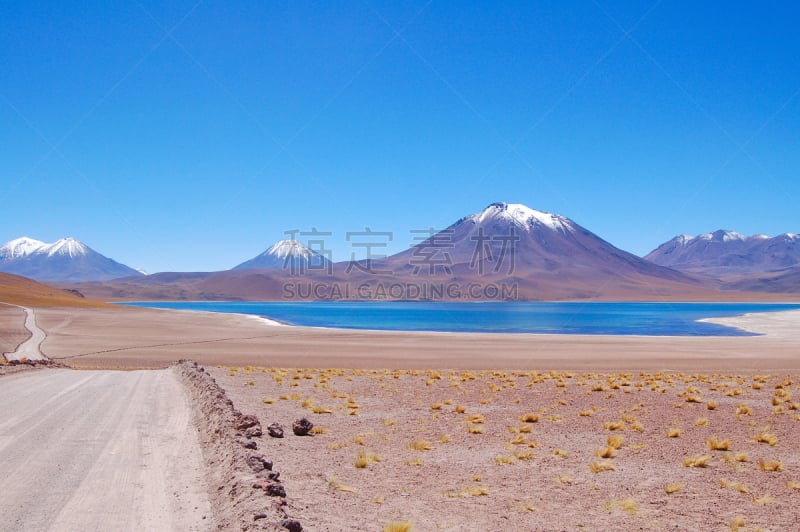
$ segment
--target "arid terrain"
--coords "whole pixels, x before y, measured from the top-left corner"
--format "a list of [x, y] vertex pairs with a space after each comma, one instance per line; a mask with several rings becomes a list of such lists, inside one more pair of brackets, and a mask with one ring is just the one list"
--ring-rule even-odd
[[241, 410], [258, 414], [263, 423], [278, 422], [286, 425], [303, 416], [314, 422], [317, 433], [311, 437], [268, 439], [261, 448], [281, 466], [292, 515], [311, 530], [378, 530], [390, 522], [413, 522], [416, 530], [725, 530], [742, 524], [742, 530], [792, 530], [800, 519], [800, 419], [797, 374], [620, 372], [456, 371], [243, 368], [217, 367], [211, 372]]
[[[184, 357], [197, 360], [222, 388], [234, 420], [239, 412], [257, 416], [265, 433], [256, 440], [258, 451], [273, 463], [287, 494], [280, 514], [297, 520], [308, 530], [398, 530], [413, 523], [411, 530], [791, 530], [800, 519], [800, 347], [797, 312], [726, 318], [725, 323], [767, 334], [752, 337], [696, 338], [408, 333], [331, 330], [278, 326], [246, 316], [119, 308], [33, 307], [37, 324], [47, 335], [40, 349], [49, 359], [81, 370], [166, 368]], [[276, 500], [265, 495], [254, 473], [235, 468], [243, 453], [239, 432], [220, 440], [219, 423], [230, 424], [223, 415], [212, 425], [201, 391], [209, 387], [183, 380], [195, 402], [195, 420], [204, 450], [206, 477], [217, 522], [230, 524], [233, 515], [252, 528], [274, 527], [275, 518], [254, 520], [254, 508], [270, 509]], [[0, 321], [8, 345], [25, 340], [25, 311], [4, 306]], [[316, 425], [311, 436], [293, 436], [291, 424], [304, 416]], [[274, 421], [286, 427], [285, 438], [270, 438], [265, 428]], [[58, 370], [45, 369], [33, 372], [61, 374]], [[29, 379], [24, 374], [2, 379]]]

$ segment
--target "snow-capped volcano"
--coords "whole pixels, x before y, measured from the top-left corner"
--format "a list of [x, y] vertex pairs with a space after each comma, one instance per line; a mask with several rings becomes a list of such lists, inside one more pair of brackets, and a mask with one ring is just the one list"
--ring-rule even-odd
[[540, 290], [541, 297], [549, 297], [553, 294], [591, 294], [639, 285], [659, 286], [663, 283], [695, 283], [679, 272], [657, 266], [614, 246], [565, 216], [537, 210], [516, 203], [493, 203], [481, 211], [464, 217], [420, 244], [377, 263], [376, 269], [415, 276], [430, 275], [471, 280], [514, 279], [529, 285], [531, 291]]
[[496, 222], [510, 222], [524, 230], [529, 231], [541, 226], [560, 231], [574, 231], [573, 222], [564, 216], [532, 209], [522, 204], [504, 203], [500, 202], [492, 204], [482, 211], [466, 217], [465, 220], [469, 220], [477, 224], [482, 224]]
[[692, 237], [688, 235], [680, 235], [666, 242], [645, 256], [645, 259], [657, 264], [684, 271], [716, 275], [739, 274], [774, 271], [792, 267], [800, 266], [800, 236], [790, 233], [785, 233], [771, 238], [762, 234], [746, 236], [733, 231], [720, 230]]
[[308, 270], [323, 269], [329, 264], [328, 259], [305, 246], [298, 240], [280, 240], [271, 246], [261, 254], [249, 260], [234, 267], [233, 270], [244, 269], [283, 269], [301, 272]]
[[137, 271], [100, 254], [81, 242], [71, 237], [60, 239], [53, 243], [47, 243], [26, 237], [22, 237], [11, 241], [0, 247], [0, 271], [11, 273], [46, 282], [74, 282], [107, 280], [116, 278], [140, 275]]

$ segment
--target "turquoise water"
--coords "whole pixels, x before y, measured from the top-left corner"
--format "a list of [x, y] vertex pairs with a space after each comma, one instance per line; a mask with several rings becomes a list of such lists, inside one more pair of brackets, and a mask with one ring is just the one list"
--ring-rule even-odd
[[697, 322], [699, 318], [733, 316], [748, 313], [800, 309], [800, 304], [716, 303], [572, 303], [513, 302], [469, 303], [404, 302], [148, 302], [124, 304], [145, 307], [250, 314], [294, 325], [359, 329], [460, 332], [531, 333], [688, 336], [751, 336], [747, 332], [717, 325]]

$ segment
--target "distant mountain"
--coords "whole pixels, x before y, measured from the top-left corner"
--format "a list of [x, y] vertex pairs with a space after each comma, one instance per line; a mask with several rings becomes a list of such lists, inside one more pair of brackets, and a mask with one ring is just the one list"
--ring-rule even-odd
[[72, 238], [63, 238], [51, 244], [25, 237], [10, 241], [0, 248], [0, 271], [18, 275], [44, 282], [68, 282], [101, 281], [130, 276], [141, 276], [140, 272], [103, 256], [86, 245]]
[[54, 306], [65, 307], [69, 306], [88, 307], [99, 307], [106, 305], [101, 302], [86, 298], [78, 291], [58, 289], [24, 277], [0, 272], [0, 301], [14, 305], [33, 306]]
[[720, 277], [736, 275], [765, 273], [800, 266], [800, 235], [785, 233], [771, 238], [761, 234], [748, 237], [732, 231], [719, 230], [714, 232], [696, 236], [680, 235], [663, 244], [644, 257], [653, 263], [682, 271]]
[[479, 212], [465, 217], [413, 247], [387, 258], [330, 264], [326, 270], [306, 268], [300, 280], [291, 271], [292, 260], [313, 258], [307, 249], [290, 241], [277, 244], [260, 256], [229, 271], [209, 273], [164, 274], [77, 287], [85, 294], [104, 298], [149, 299], [264, 300], [376, 300], [489, 300], [508, 299], [531, 300], [603, 300], [718, 299], [719, 292], [690, 275], [657, 265], [619, 249], [564, 216], [538, 211], [519, 204], [496, 203]]
[[636, 291], [656, 295], [666, 292], [670, 286], [685, 292], [700, 287], [697, 280], [679, 272], [652, 264], [634, 255], [619, 249], [565, 216], [536, 210], [521, 204], [495, 203], [481, 211], [465, 217], [427, 240], [376, 265], [412, 277], [429, 275], [474, 281], [517, 282], [528, 298], [535, 299], [598, 297], [629, 294]]
[[287, 270], [293, 273], [302, 273], [308, 270], [315, 270], [325, 269], [329, 264], [328, 259], [312, 250], [296, 240], [280, 240], [256, 257], [234, 267], [233, 270], [250, 269], [278, 269]]

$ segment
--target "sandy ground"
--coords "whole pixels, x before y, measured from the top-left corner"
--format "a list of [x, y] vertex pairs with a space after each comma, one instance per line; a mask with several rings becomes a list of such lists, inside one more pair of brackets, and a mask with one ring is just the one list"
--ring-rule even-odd
[[[192, 358], [209, 368], [240, 411], [257, 414], [264, 425], [278, 421], [288, 428], [286, 439], [266, 439], [258, 449], [279, 462], [291, 512], [309, 530], [380, 530], [389, 522], [414, 522], [413, 530], [725, 530], [732, 529], [793, 530], [800, 519], [800, 399], [800, 312], [725, 318], [727, 322], [765, 336], [704, 338], [412, 333], [330, 330], [271, 326], [243, 316], [136, 309], [37, 309], [37, 321], [48, 335], [41, 348], [47, 356], [79, 368], [161, 368], [182, 358]], [[306, 415], [321, 429], [313, 437], [294, 437], [289, 429], [293, 420]]]
[[[132, 368], [165, 367], [183, 358], [190, 358], [207, 365], [302, 367], [340, 367], [370, 369], [434, 369], [605, 370], [609, 371], [634, 370], [722, 371], [733, 367], [741, 371], [800, 371], [800, 337], [794, 324], [800, 322], [800, 313], [775, 313], [769, 316], [758, 315], [757, 329], [770, 335], [750, 337], [644, 337], [519, 334], [515, 335], [357, 331], [270, 326], [246, 316], [128, 308], [96, 309], [59, 309], [37, 308], [37, 321], [48, 335], [41, 348], [46, 356], [78, 368]], [[754, 318], [729, 318], [744, 326]]]
[[11, 352], [15, 351], [18, 345], [30, 337], [30, 332], [24, 327], [25, 317], [24, 310], [17, 306], [11, 305], [0, 304], [0, 354]]
[[74, 530], [211, 530], [214, 526], [208, 499], [199, 443], [186, 393], [173, 370], [125, 372], [79, 372], [67, 370], [48, 369], [4, 376], [0, 383], [0, 455], [0, 527], [5, 531]]
[[[336, 370], [219, 367], [211, 371], [240, 410], [257, 414], [264, 424], [279, 422], [286, 426], [302, 416], [312, 420], [319, 432], [312, 437], [268, 438], [259, 448], [280, 465], [292, 515], [310, 530], [380, 530], [389, 523], [413, 523], [414, 531], [522, 530], [796, 530], [800, 517], [800, 424], [798, 375], [616, 373]], [[707, 460], [707, 467], [688, 467], [684, 460]], [[716, 438], [718, 451], [708, 447]]]

